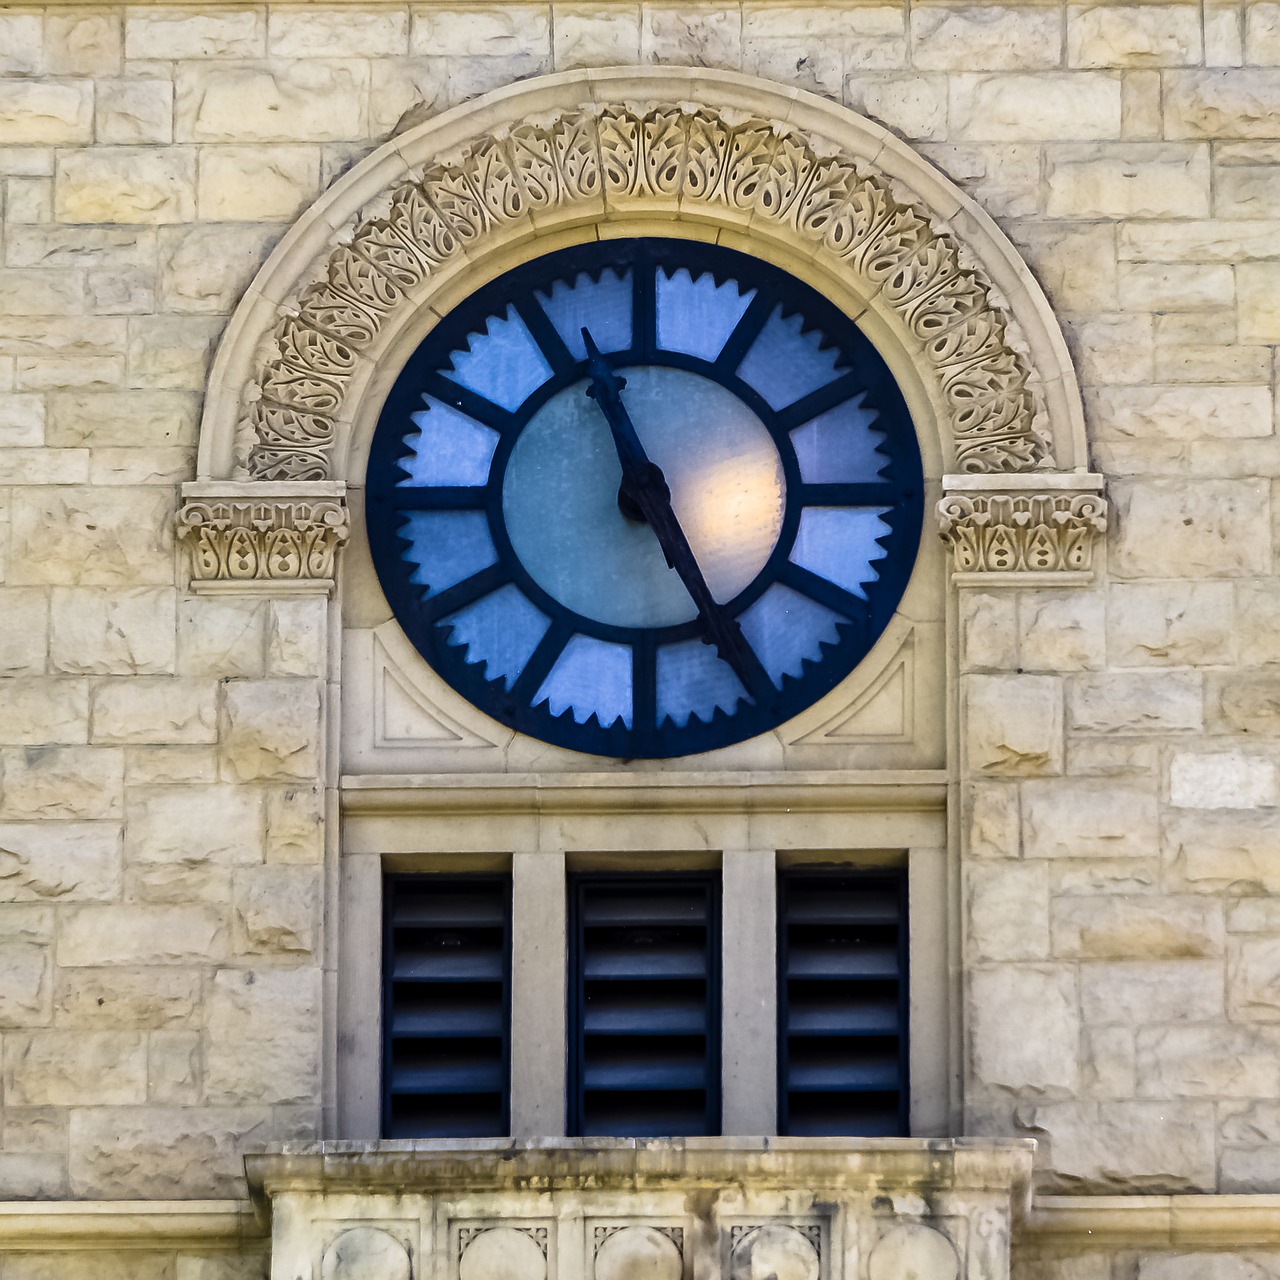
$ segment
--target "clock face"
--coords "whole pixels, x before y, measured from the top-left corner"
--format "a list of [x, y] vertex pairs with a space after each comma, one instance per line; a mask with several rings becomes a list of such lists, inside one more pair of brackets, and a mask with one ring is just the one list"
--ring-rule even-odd
[[853, 670], [888, 624], [914, 565], [922, 525], [922, 471], [917, 441], [904, 401], [884, 362], [853, 322], [812, 288], [761, 260], [718, 246], [663, 238], [595, 242], [546, 255], [498, 277], [441, 320], [411, 357], [391, 391], [374, 436], [367, 479], [367, 527], [378, 576], [397, 619], [427, 662], [472, 704], [515, 730], [563, 747], [618, 758], [669, 757], [716, 749], [770, 730], [818, 700]]

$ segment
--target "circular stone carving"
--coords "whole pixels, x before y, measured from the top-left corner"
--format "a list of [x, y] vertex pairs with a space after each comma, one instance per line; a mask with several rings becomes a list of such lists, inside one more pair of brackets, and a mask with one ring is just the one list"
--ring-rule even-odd
[[733, 1248], [730, 1261], [730, 1280], [818, 1280], [820, 1273], [819, 1256], [812, 1243], [794, 1228], [777, 1223], [760, 1227], [743, 1236]]
[[951, 1242], [939, 1232], [922, 1224], [910, 1223], [895, 1227], [879, 1240], [870, 1253], [868, 1260], [868, 1280], [956, 1280], [959, 1270], [958, 1258]]
[[412, 1272], [408, 1252], [402, 1243], [385, 1230], [369, 1227], [358, 1227], [344, 1231], [326, 1247], [321, 1264], [321, 1280], [410, 1280]]
[[510, 1227], [496, 1227], [473, 1237], [463, 1250], [459, 1265], [459, 1280], [544, 1280], [547, 1273], [547, 1263], [540, 1247], [528, 1234]]
[[683, 1273], [683, 1262], [679, 1249], [669, 1237], [649, 1226], [633, 1226], [621, 1229], [606, 1238], [597, 1251], [594, 1270], [595, 1280], [680, 1280]]

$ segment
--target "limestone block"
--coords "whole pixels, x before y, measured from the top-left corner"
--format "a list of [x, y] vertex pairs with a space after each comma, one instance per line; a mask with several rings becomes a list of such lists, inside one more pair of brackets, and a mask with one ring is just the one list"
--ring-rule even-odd
[[1120, 578], [1158, 577], [1162, 578], [1261, 576], [1270, 571], [1271, 557], [1269, 484], [1257, 479], [1184, 481], [1170, 480], [1117, 480], [1110, 490], [1117, 531], [1110, 571]]
[[1115, 227], [1108, 225], [1022, 224], [1012, 230], [1014, 242], [1028, 260], [1055, 308], [1076, 311], [1115, 311], [1118, 307], [1117, 274], [1115, 247]]
[[1082, 1034], [1082, 1087], [1085, 1094], [1092, 1097], [1131, 1098], [1136, 1090], [1136, 1067], [1134, 1037], [1131, 1028], [1115, 1026], [1100, 1026], [1086, 1029]]
[[121, 20], [118, 13], [98, 11], [80, 12], [73, 10], [69, 12], [46, 11], [45, 20], [47, 71], [57, 74], [111, 75], [119, 72], [122, 58]]
[[522, 53], [532, 50], [550, 52], [550, 27], [548, 11], [545, 7], [531, 4], [508, 4], [458, 8], [434, 6], [413, 11], [409, 53], [416, 55], [460, 57], [480, 54], [498, 56]]
[[1239, 1148], [1224, 1145], [1221, 1150], [1218, 1186], [1222, 1194], [1270, 1193], [1280, 1180], [1280, 1150], [1273, 1145], [1255, 1145]]
[[302, 865], [320, 862], [323, 856], [323, 800], [319, 788], [298, 786], [269, 791], [267, 797], [267, 861]]
[[62, 678], [17, 679], [3, 680], [0, 696], [0, 743], [16, 745], [82, 744], [88, 741], [89, 690], [86, 681]]
[[13, 1033], [5, 1035], [3, 1080], [6, 1104], [67, 1106], [137, 1104], [146, 1101], [146, 1036], [130, 1031], [45, 1030], [26, 1033]]
[[70, 1131], [70, 1177], [74, 1195], [91, 1198], [172, 1198], [179, 1189], [184, 1197], [242, 1197], [245, 1193], [241, 1152], [248, 1146], [264, 1143], [274, 1137], [270, 1108], [192, 1108], [186, 1107], [108, 1108], [92, 1107], [73, 1110]]
[[1280, 892], [1280, 830], [1276, 829], [1274, 815], [1266, 811], [1232, 810], [1208, 811], [1175, 811], [1165, 821], [1164, 844], [1167, 852], [1179, 862], [1183, 877], [1191, 884], [1205, 888], [1231, 886], [1235, 892]]
[[1051, 676], [1006, 675], [1002, 676], [971, 675], [964, 678], [965, 738], [969, 773], [1002, 776], [1035, 776], [1062, 772], [1063, 740], [1062, 680]]
[[267, 43], [269, 56], [281, 58], [327, 58], [360, 57], [379, 58], [408, 53], [408, 15], [401, 10], [309, 10], [304, 8], [275, 10], [269, 16]]
[[1069, 5], [1067, 17], [1067, 49], [1069, 66], [1088, 68], [1163, 67], [1197, 65], [1202, 61], [1201, 19], [1199, 6], [1192, 4], [1117, 5]]
[[971, 856], [982, 857], [1016, 858], [1020, 856], [1021, 844], [1019, 791], [1015, 785], [984, 782], [968, 785], [963, 792], [964, 819], [968, 837], [966, 846]]
[[1156, 1253], [1139, 1255], [1137, 1259], [1137, 1280], [1215, 1280], [1262, 1280], [1266, 1276], [1273, 1274], [1280, 1260], [1274, 1253], [1259, 1253], [1251, 1251], [1247, 1254], [1201, 1254], [1197, 1257], [1185, 1255]]
[[641, 62], [668, 65], [715, 67], [735, 67], [741, 64], [742, 38], [741, 10], [736, 7], [668, 7], [645, 3], [642, 7]]
[[72, 145], [90, 142], [92, 135], [93, 113], [93, 88], [90, 80], [38, 80], [0, 79], [0, 136], [8, 145], [31, 144]]
[[148, 1036], [147, 1055], [148, 1100], [153, 1103], [191, 1104], [198, 1101], [200, 1088], [201, 1038], [197, 1031], [158, 1031]]
[[1127, 740], [1076, 738], [1068, 741], [1066, 772], [1074, 776], [1092, 775], [1114, 777], [1137, 774], [1153, 776], [1158, 764], [1158, 748], [1156, 743]]
[[1083, 674], [1070, 683], [1068, 691], [1068, 728], [1073, 730], [1121, 733], [1195, 730], [1203, 728], [1203, 676], [1195, 672], [1139, 672]]
[[148, 1030], [194, 1026], [199, 1016], [201, 997], [201, 974], [198, 970], [160, 967], [130, 969], [114, 967], [109, 969], [65, 968], [58, 972], [53, 1002], [57, 1024], [62, 1027], [98, 1027], [119, 1030], [127, 1029]]
[[0, 13], [0, 75], [32, 75], [44, 70], [44, 51], [43, 28], [40, 13]]
[[311, 779], [317, 775], [320, 701], [317, 683], [304, 680], [232, 680], [224, 685], [225, 727], [222, 754], [222, 775], [230, 781], [241, 782], [263, 779]]
[[260, 677], [263, 673], [267, 605], [260, 601], [193, 597], [180, 602], [178, 618], [178, 670], [184, 674], [226, 677]]
[[38, 358], [30, 357], [14, 360], [15, 385], [25, 391], [61, 390], [72, 388], [104, 390], [122, 385], [124, 381], [124, 356], [91, 358], [81, 361], [66, 360], [60, 357]]
[[318, 194], [320, 177], [320, 157], [317, 147], [206, 147], [201, 152], [197, 193], [199, 217], [206, 221], [292, 221]]
[[974, 971], [970, 976], [969, 1009], [974, 1074], [983, 1084], [1014, 1089], [1075, 1089], [1078, 1084], [1079, 1035], [1080, 1029], [1075, 974], [1072, 966], [1009, 964], [999, 968]]
[[1118, 268], [1118, 286], [1121, 305], [1126, 310], [1165, 312], [1172, 311], [1198, 311], [1231, 306], [1235, 298], [1234, 276], [1226, 265], [1205, 265], [1122, 263]]
[[290, 62], [277, 61], [268, 66], [220, 66], [216, 64], [180, 64], [176, 76], [176, 136], [183, 141], [243, 143], [282, 141], [300, 143], [363, 138], [366, 133], [366, 105], [369, 83], [368, 62], [356, 60], [305, 60]]
[[1209, 692], [1210, 724], [1212, 728], [1230, 732], [1255, 734], [1266, 737], [1280, 736], [1280, 677], [1269, 673], [1245, 673], [1241, 675], [1223, 675], [1212, 678]]
[[1049, 884], [1047, 868], [1042, 864], [1001, 861], [975, 864], [968, 871], [969, 902], [967, 931], [968, 953], [974, 960], [1045, 960], [1049, 953]]
[[1274, 1096], [1280, 1088], [1280, 1029], [1217, 1024], [1170, 1026], [1141, 1028], [1136, 1036], [1139, 1094], [1161, 1098], [1253, 1098]]
[[1268, 291], [1275, 289], [1280, 282], [1280, 272], [1274, 262], [1241, 263], [1236, 269], [1238, 282], [1240, 339], [1245, 342], [1272, 343], [1280, 342], [1280, 305]]
[[116, 591], [98, 588], [54, 587], [50, 600], [50, 659], [53, 670], [70, 674], [155, 674], [173, 671], [176, 663], [176, 592], [171, 588], [128, 588]]
[[53, 173], [55, 153], [52, 147], [16, 146], [0, 145], [0, 172], [8, 175], [24, 177], [49, 176]]
[[1028, 1125], [1049, 1141], [1053, 1184], [1064, 1190], [1105, 1192], [1208, 1191], [1215, 1190], [1215, 1133], [1213, 1105], [1201, 1102], [1129, 1101], [1106, 1103], [1069, 1101], [1039, 1104], [1027, 1116]]
[[59, 221], [78, 223], [132, 223], [157, 224], [189, 222], [196, 216], [195, 189], [196, 158], [194, 151], [172, 148], [162, 151], [136, 147], [103, 147], [90, 151], [68, 152], [60, 158], [55, 188], [55, 215]]
[[161, 233], [159, 253], [159, 300], [166, 310], [181, 313], [227, 314], [231, 311], [283, 229], [275, 226], [192, 225], [179, 228], [166, 228]]
[[946, 77], [941, 75], [924, 76], [906, 75], [869, 77], [860, 72], [848, 77], [844, 93], [845, 104], [913, 140], [944, 140], [948, 133], [948, 101]]
[[[780, 6], [765, 4], [744, 6], [742, 23], [744, 67], [764, 67], [772, 63], [780, 73], [773, 78], [804, 87], [840, 94], [845, 69], [853, 73], [902, 68], [908, 64], [904, 13], [898, 6], [882, 5], [840, 9], [809, 3]], [[788, 64], [786, 50], [793, 52]]]
[[961, 665], [966, 670], [988, 667], [999, 669], [1009, 669], [1018, 667], [1018, 632], [1017, 601], [1007, 593], [984, 592], [969, 590], [959, 596], [959, 626]]
[[80, 312], [83, 308], [83, 283], [74, 272], [46, 270], [40, 271], [18, 271], [0, 270], [0, 313], [13, 316], [37, 316], [53, 312]]
[[[1275, 196], [1280, 187], [1280, 176], [1269, 158], [1258, 163], [1242, 163], [1229, 153], [1225, 156], [1215, 156], [1215, 179], [1214, 200], [1215, 210], [1226, 217], [1268, 219], [1275, 206]], [[1268, 144], [1241, 144], [1245, 146], [1265, 146]], [[1251, 273], [1255, 282], [1256, 274]]]
[[111, 822], [0, 822], [0, 902], [47, 901], [62, 903], [91, 902], [115, 898], [120, 890], [120, 824]]
[[1256, 0], [1245, 8], [1245, 63], [1251, 66], [1280, 66], [1280, 6], [1270, 0]]
[[1269, 69], [1243, 69], [1224, 76], [1220, 70], [1173, 70], [1166, 74], [1164, 101], [1166, 135], [1171, 138], [1275, 138], [1277, 113], [1280, 109], [1280, 72]]
[[189, 478], [195, 469], [196, 449], [188, 447], [137, 449], [108, 447], [94, 450], [92, 455], [89, 476], [90, 483], [97, 485], [164, 485], [172, 487]]
[[1098, 779], [1066, 780], [1035, 780], [1023, 784], [1023, 824], [1024, 848], [1026, 857], [1109, 858], [1150, 857], [1158, 850], [1156, 796], [1150, 787], [1127, 781], [1105, 782]]
[[[839, 101], [843, 99], [845, 80], [845, 54], [839, 44], [795, 34], [778, 37], [749, 35], [753, 13], [749, 10], [744, 16], [743, 70], [749, 74], [785, 83], [789, 82], [808, 91]], [[900, 35], [897, 43], [901, 49], [902, 42]]]
[[554, 9], [554, 61], [557, 70], [582, 67], [637, 64], [640, 59], [640, 24], [639, 9], [558, 5]]
[[100, 586], [171, 585], [173, 580], [172, 493], [142, 487], [101, 490], [70, 486], [58, 489], [16, 490], [12, 503], [12, 544], [8, 582], [13, 585], [42, 584]]
[[5, 625], [0, 628], [0, 676], [41, 675], [45, 672], [48, 641], [48, 592], [39, 588], [0, 588], [0, 617], [5, 618]]
[[1056, 68], [1061, 64], [1062, 14], [1058, 9], [988, 4], [980, 5], [922, 5], [910, 9], [910, 27], [913, 66], [927, 70], [960, 71], [1013, 71]]
[[1205, 4], [1204, 22], [1205, 65], [1209, 67], [1240, 67], [1243, 62], [1243, 33], [1241, 15], [1237, 6], [1229, 3], [1214, 3]]
[[327, 603], [321, 596], [305, 599], [272, 601], [267, 627], [267, 662], [269, 674], [276, 676], [316, 676], [325, 671], [328, 609]]
[[130, 9], [125, 22], [125, 54], [130, 59], [148, 59], [163, 60], [256, 57], [265, 53], [265, 21], [262, 11], [253, 9], [200, 12], [189, 9]]
[[1050, 916], [1054, 956], [1063, 958], [1110, 959], [1140, 958], [1151, 959], [1172, 959], [1221, 955], [1225, 944], [1222, 903], [1199, 896], [1138, 895], [1119, 897], [1079, 896], [1055, 897]]
[[84, 966], [201, 963], [218, 960], [226, 951], [228, 929], [223, 913], [205, 906], [115, 904], [87, 907], [67, 916], [57, 941], [56, 958], [59, 966]]
[[51, 181], [41, 178], [10, 178], [7, 183], [6, 217], [8, 222], [15, 225], [49, 222], [53, 216], [53, 187]]
[[369, 128], [374, 135], [397, 133], [428, 118], [442, 108], [447, 99], [448, 65], [446, 59], [427, 57], [413, 58], [381, 58], [370, 63], [371, 91]]
[[133, 1249], [110, 1252], [101, 1247], [79, 1252], [34, 1252], [15, 1255], [16, 1264], [11, 1274], [22, 1280], [172, 1280], [172, 1257], [164, 1253], [144, 1252]]
[[131, 744], [183, 744], [214, 743], [217, 738], [216, 711], [216, 684], [212, 679], [187, 678], [135, 677], [101, 682], [95, 685], [92, 696], [92, 740], [96, 743]]
[[[1267, 220], [1233, 221], [1217, 218], [1211, 220], [1133, 222], [1119, 228], [1118, 252], [1121, 259], [1135, 261], [1186, 261], [1235, 263], [1268, 259], [1274, 255], [1280, 224]], [[1207, 342], [1230, 342], [1234, 335], [1234, 328], [1216, 335], [1206, 332], [1204, 318], [1189, 320], [1193, 332]], [[1232, 169], [1225, 167], [1221, 149], [1216, 153], [1215, 200], [1220, 211], [1223, 184], [1229, 179]], [[1275, 158], [1267, 148], [1266, 167]], [[1190, 333], [1177, 341], [1194, 340]], [[1243, 144], [1252, 147], [1260, 144]]]
[[44, 443], [45, 425], [45, 409], [43, 397], [31, 394], [2, 393], [0, 397], [0, 447], [38, 447]]
[[1119, 77], [1105, 72], [1045, 73], [1036, 74], [954, 75], [951, 82], [950, 116], [954, 138], [972, 141], [1067, 141], [1116, 138], [1121, 133], [1121, 83]]
[[1236, 584], [1236, 631], [1239, 661], [1243, 667], [1280, 663], [1280, 585], [1272, 581], [1240, 582]]
[[236, 1255], [216, 1254], [204, 1257], [180, 1254], [176, 1260], [175, 1280], [261, 1280], [270, 1272], [270, 1260], [268, 1256], [257, 1256], [247, 1247], [244, 1252]]
[[1069, 592], [1050, 590], [1038, 592], [1030, 591], [1022, 593], [1019, 603], [1021, 666], [1026, 670], [1058, 671], [1081, 670], [1105, 666], [1105, 602], [1100, 592], [1080, 590]]
[[1082, 962], [1079, 972], [1082, 1017], [1087, 1024], [1135, 1027], [1143, 1024], [1214, 1020], [1224, 1017], [1222, 960], [1165, 960], [1154, 961], [1134, 960]]
[[99, 141], [107, 144], [130, 145], [171, 142], [173, 134], [173, 86], [171, 80], [131, 78], [101, 81], [97, 86], [96, 130]]
[[150, 863], [140, 862], [128, 867], [126, 874], [127, 897], [140, 902], [170, 905], [202, 904], [213, 907], [229, 919], [231, 907], [233, 864], [168, 862]]
[[122, 752], [110, 747], [49, 746], [43, 747], [9, 748], [2, 751], [4, 787], [0, 795], [0, 814], [6, 819], [93, 819], [123, 817], [124, 765]]
[[263, 800], [260, 792], [253, 788], [215, 785], [130, 788], [125, 846], [129, 861], [195, 864], [206, 862], [227, 863], [261, 863], [263, 855]]
[[64, 447], [110, 445], [135, 447], [153, 445], [194, 444], [197, 438], [198, 405], [195, 396], [185, 392], [154, 390], [72, 391], [56, 393], [50, 397], [49, 443]]
[[1254, 1022], [1280, 1022], [1280, 937], [1246, 937], [1231, 940], [1228, 950], [1227, 973], [1227, 1004], [1231, 1019]]
[[1170, 766], [1170, 802], [1174, 807], [1204, 809], [1246, 809], [1274, 806], [1280, 798], [1280, 782], [1275, 761], [1239, 751], [1199, 752], [1183, 751], [1173, 755]]
[[216, 750], [211, 746], [167, 745], [142, 745], [125, 747], [127, 785], [159, 785], [209, 782], [216, 778], [217, 766]]
[[517, 80], [549, 73], [551, 69], [551, 54], [548, 50], [507, 55], [458, 56], [444, 59], [447, 69], [447, 93], [450, 104], [457, 104], [493, 90], [504, 87]]
[[[18, 1198], [23, 1197], [62, 1199], [69, 1195], [65, 1154], [61, 1151], [50, 1153], [0, 1152], [0, 1189], [6, 1197]], [[33, 1255], [14, 1255], [23, 1258], [23, 1266]], [[22, 1274], [17, 1266], [10, 1269], [13, 1275]]]
[[1269, 375], [1270, 349], [1262, 346], [1240, 346], [1225, 348], [1209, 343], [1159, 348], [1155, 354], [1155, 380], [1165, 382], [1202, 383], [1211, 381], [1226, 382], [1233, 381], [1259, 383], [1266, 382]]
[[1233, 613], [1233, 589], [1230, 583], [1117, 584], [1111, 586], [1106, 639], [1113, 664], [1123, 666], [1197, 666], [1232, 663], [1234, 644]]
[[78, 358], [116, 355], [124, 348], [126, 322], [121, 319], [95, 316], [89, 317], [50, 317], [43, 319], [38, 331], [27, 321], [18, 318], [0, 316], [0, 356], [22, 356]]
[[49, 947], [20, 941], [0, 941], [0, 1029], [47, 1026], [52, 1019], [53, 999], [52, 965]]
[[[163, 315], [138, 317], [130, 321], [128, 359], [132, 383], [152, 387], [203, 392], [217, 339], [221, 336], [222, 325], [212, 318]], [[156, 443], [195, 443], [175, 440]], [[152, 390], [153, 397], [161, 393]]]
[[252, 970], [226, 969], [217, 971], [207, 998], [205, 1021], [205, 1098], [212, 1103], [305, 1103], [317, 1101], [320, 1054], [320, 972], [316, 969], [260, 969]]
[[235, 874], [235, 950], [246, 954], [309, 953], [315, 950], [320, 898], [319, 869], [311, 866], [281, 866], [277, 865], [245, 869]]
[[0, 906], [0, 940], [7, 942], [46, 943], [53, 940], [56, 915], [53, 906], [39, 903], [8, 903]]

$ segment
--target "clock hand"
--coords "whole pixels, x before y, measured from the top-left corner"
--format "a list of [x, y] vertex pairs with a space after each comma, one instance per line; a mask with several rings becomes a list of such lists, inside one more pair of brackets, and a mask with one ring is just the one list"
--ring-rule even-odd
[[592, 383], [587, 393], [599, 406], [610, 428], [623, 473], [618, 502], [624, 516], [647, 523], [654, 532], [668, 564], [677, 573], [693, 601], [704, 629], [704, 642], [712, 644], [759, 706], [769, 704], [777, 691], [754, 650], [747, 644], [737, 620], [727, 613], [714, 598], [672, 507], [669, 487], [661, 468], [647, 456], [620, 396], [626, 380], [614, 373], [600, 352], [587, 327], [581, 330], [588, 355], [587, 371]]

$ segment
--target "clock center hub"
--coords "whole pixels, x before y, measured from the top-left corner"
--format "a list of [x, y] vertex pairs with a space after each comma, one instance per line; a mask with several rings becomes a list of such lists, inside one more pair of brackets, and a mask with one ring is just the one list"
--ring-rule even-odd
[[[533, 580], [562, 605], [603, 624], [634, 627], [674, 626], [697, 618], [697, 608], [679, 575], [669, 567], [652, 528], [627, 518], [619, 506], [620, 462], [611, 431], [584, 380], [555, 394], [527, 423], [514, 446], [503, 478], [502, 509], [512, 548]], [[646, 455], [661, 469], [671, 492], [671, 506], [717, 603], [727, 603], [749, 586], [766, 564], [781, 532], [786, 497], [781, 458], [767, 428], [741, 399], [711, 379], [681, 369], [641, 365], [615, 371], [627, 380], [622, 396]]]

